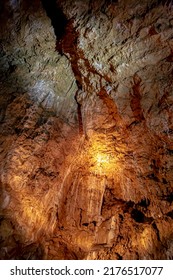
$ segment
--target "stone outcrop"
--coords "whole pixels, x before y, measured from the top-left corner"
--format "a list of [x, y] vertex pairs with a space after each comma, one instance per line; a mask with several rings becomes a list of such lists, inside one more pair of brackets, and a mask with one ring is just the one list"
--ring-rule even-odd
[[173, 94], [172, 78], [173, 74], [173, 7], [171, 1], [134, 1], [88, 1], [54, 1], [38, 0], [33, 3], [23, 0], [19, 5], [17, 1], [2, 1], [1, 12], [1, 94], [0, 101], [1, 107], [0, 170], [1, 174], [0, 203], [0, 238], [1, 246], [0, 259], [173, 259]]

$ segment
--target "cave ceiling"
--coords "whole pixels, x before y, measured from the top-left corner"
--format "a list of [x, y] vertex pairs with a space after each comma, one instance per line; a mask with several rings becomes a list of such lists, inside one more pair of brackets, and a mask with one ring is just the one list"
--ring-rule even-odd
[[45, 0], [27, 1], [7, 0], [0, 3], [0, 184], [0, 259], [173, 259], [173, 77], [173, 1], [146, 0], [112, 1], [67, 0], [49, 1]]

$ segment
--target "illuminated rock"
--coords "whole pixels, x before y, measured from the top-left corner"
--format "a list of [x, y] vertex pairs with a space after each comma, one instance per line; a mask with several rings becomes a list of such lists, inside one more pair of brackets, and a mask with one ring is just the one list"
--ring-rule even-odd
[[0, 7], [1, 17], [1, 59], [0, 132], [1, 136], [0, 145], [0, 240], [1, 244], [0, 259], [169, 259], [173, 258], [172, 228], [173, 208], [173, 86], [172, 82], [173, 62], [173, 7], [170, 1], [141, 1], [81, 1], [64, 0], [52, 1], [43, 0], [31, 1], [22, 0], [20, 6], [18, 1], [1, 1]]

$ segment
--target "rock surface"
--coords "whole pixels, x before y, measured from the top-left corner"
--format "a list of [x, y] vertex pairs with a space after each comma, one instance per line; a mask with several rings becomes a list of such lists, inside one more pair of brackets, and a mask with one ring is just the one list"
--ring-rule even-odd
[[164, 2], [155, 0], [109, 1], [100, 0], [88, 1], [54, 1], [38, 0], [33, 3], [23, 0], [20, 5], [15, 1], [2, 1], [0, 9], [2, 15], [0, 23], [2, 27], [1, 40], [1, 66], [0, 165], [1, 180], [0, 195], [0, 259], [173, 259], [173, 82], [173, 6], [171, 1]]

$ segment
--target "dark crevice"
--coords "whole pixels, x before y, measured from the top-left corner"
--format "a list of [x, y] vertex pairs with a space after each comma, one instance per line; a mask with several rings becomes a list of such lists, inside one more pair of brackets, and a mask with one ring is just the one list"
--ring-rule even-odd
[[148, 199], [143, 199], [137, 204], [140, 206], [146, 208], [150, 205], [150, 200]]
[[164, 184], [168, 184], [169, 182], [164, 178], [162, 178], [163, 185]]
[[145, 216], [144, 215], [141, 211], [134, 209], [133, 209], [131, 213], [132, 218], [138, 223], [144, 223]]
[[66, 27], [68, 21], [66, 17], [58, 5], [57, 6], [56, 0], [51, 0], [53, 1], [47, 0], [41, 0], [43, 7], [45, 10], [47, 14], [47, 15], [51, 20], [52, 26], [53, 26], [57, 41], [56, 47], [59, 52], [62, 53], [61, 47], [61, 42], [65, 33]]
[[89, 223], [83, 223], [82, 226], [88, 227], [89, 225]]
[[171, 218], [173, 219], [173, 210], [169, 212], [166, 214], [166, 215]]
[[119, 214], [119, 218], [120, 222], [123, 222], [124, 218], [122, 214]]
[[89, 223], [88, 222], [84, 223], [82, 223], [82, 226], [88, 227], [90, 224], [94, 225], [94, 228], [97, 224], [97, 222], [95, 221], [93, 221]]
[[152, 226], [156, 233], [158, 240], [159, 242], [160, 240], [160, 236], [159, 231], [155, 222], [151, 224], [153, 225]]
[[143, 223], [150, 224], [152, 223], [154, 219], [151, 217], [146, 217], [143, 213], [143, 212], [137, 209], [133, 209], [131, 213], [131, 217], [135, 220], [135, 222], [139, 223]]
[[80, 207], [79, 212], [79, 226], [81, 226], [82, 218], [82, 209]]
[[122, 260], [123, 258], [119, 253], [115, 253], [116, 257], [117, 255], [117, 260]]

